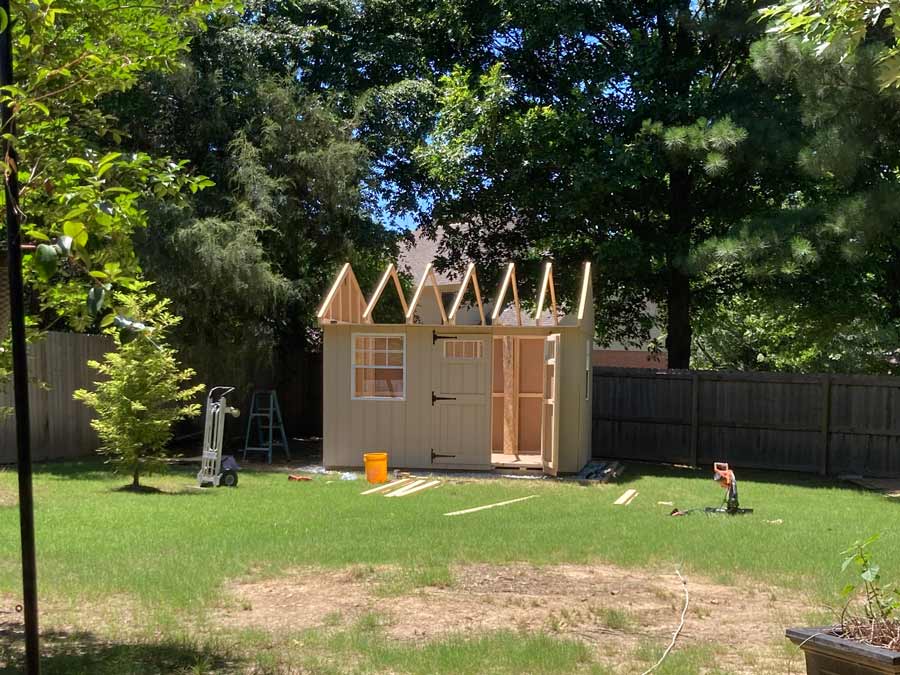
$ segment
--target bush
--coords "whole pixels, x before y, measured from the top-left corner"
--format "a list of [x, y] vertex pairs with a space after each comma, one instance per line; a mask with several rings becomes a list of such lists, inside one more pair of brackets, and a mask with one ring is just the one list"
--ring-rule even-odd
[[103, 376], [96, 384], [96, 391], [78, 390], [73, 395], [97, 412], [97, 418], [91, 422], [102, 443], [98, 452], [107, 456], [115, 471], [132, 475], [132, 488], [140, 488], [140, 475], [165, 470], [165, 449], [172, 436], [172, 426], [177, 421], [193, 417], [200, 413], [200, 404], [190, 402], [203, 389], [203, 385], [186, 386], [195, 374], [192, 369], [182, 367], [176, 358], [177, 352], [166, 343], [167, 330], [179, 323], [180, 318], [168, 311], [168, 300], [156, 298], [153, 294], [144, 293], [137, 295], [120, 295], [115, 298], [123, 307], [114, 327], [108, 329], [116, 344], [116, 350], [105, 355], [103, 362], [90, 361], [89, 365]]

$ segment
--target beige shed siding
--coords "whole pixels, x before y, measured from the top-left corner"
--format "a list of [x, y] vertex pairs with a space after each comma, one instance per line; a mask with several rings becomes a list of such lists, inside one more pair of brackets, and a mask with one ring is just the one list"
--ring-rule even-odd
[[[362, 467], [364, 451], [388, 451], [390, 468], [432, 468], [430, 452], [432, 445], [432, 410], [430, 397], [433, 386], [432, 351], [432, 331], [443, 333], [484, 333], [491, 328], [472, 326], [442, 327], [415, 325], [325, 325], [324, 330], [324, 462], [327, 467]], [[591, 401], [585, 399], [584, 372], [588, 334], [576, 327], [562, 326], [521, 329], [494, 329], [495, 335], [504, 333], [542, 337], [558, 331], [562, 336], [560, 451], [560, 472], [576, 473], [591, 457], [590, 421]], [[406, 400], [353, 400], [351, 394], [351, 337], [354, 333], [399, 334], [406, 336]], [[484, 465], [473, 465], [468, 468], [487, 467], [490, 461], [490, 447], [486, 449]]]

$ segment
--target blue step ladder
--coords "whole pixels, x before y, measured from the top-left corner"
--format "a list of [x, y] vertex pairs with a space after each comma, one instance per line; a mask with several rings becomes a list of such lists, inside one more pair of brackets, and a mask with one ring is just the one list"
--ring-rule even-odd
[[[250, 411], [248, 418], [243, 455], [245, 461], [248, 453], [266, 453], [267, 461], [271, 465], [273, 448], [279, 446], [283, 449], [287, 459], [291, 459], [288, 442], [284, 428], [277, 396], [275, 390], [261, 390], [253, 393]], [[251, 438], [256, 441], [256, 445], [251, 445]]]

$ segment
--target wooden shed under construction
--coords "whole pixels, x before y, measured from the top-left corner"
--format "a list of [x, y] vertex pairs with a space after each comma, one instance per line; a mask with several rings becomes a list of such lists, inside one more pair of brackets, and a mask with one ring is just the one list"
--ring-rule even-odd
[[[520, 306], [515, 264], [509, 263], [495, 299], [484, 301], [474, 265], [467, 266], [457, 293], [446, 308], [431, 265], [426, 266], [408, 302], [394, 264], [389, 266], [368, 298], [363, 295], [349, 262], [341, 268], [317, 313], [324, 339], [323, 460], [327, 468], [354, 468], [362, 466], [364, 452], [387, 451], [391, 468], [479, 470], [518, 467], [540, 469], [549, 474], [578, 472], [591, 458], [591, 378], [594, 323], [591, 266], [585, 262], [579, 296], [566, 316], [559, 313], [551, 263], [544, 264], [535, 311], [528, 317]], [[396, 291], [403, 316], [400, 323], [377, 323], [372, 316], [388, 285]]]

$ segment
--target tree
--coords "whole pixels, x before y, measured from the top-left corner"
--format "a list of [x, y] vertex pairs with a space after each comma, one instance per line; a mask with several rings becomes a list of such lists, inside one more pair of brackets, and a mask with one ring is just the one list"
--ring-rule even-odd
[[[341, 262], [351, 260], [363, 286], [373, 285], [388, 259], [395, 258], [397, 235], [378, 221], [377, 162], [364, 141], [375, 117], [365, 111], [370, 90], [351, 75], [361, 56], [346, 53], [347, 63], [320, 49], [319, 40], [342, 42], [332, 35], [362, 21], [354, 3], [331, 4], [250, 2], [243, 13], [221, 12], [210, 19], [209, 29], [195, 37], [183, 69], [167, 75], [148, 74], [135, 89], [105, 98], [104, 108], [122, 120], [134, 151], [156, 148], [187, 158], [217, 184], [195, 195], [185, 208], [176, 208], [168, 201], [147, 206], [156, 222], [139, 240], [139, 254], [148, 274], [185, 319], [176, 338], [205, 377], [227, 378], [230, 383], [247, 385], [266, 365], [287, 378], [302, 361], [302, 352], [315, 346], [315, 313], [323, 291]], [[373, 3], [373, 11], [390, 5]]]
[[123, 304], [123, 314], [134, 318], [108, 330], [115, 340], [116, 350], [109, 352], [102, 362], [90, 361], [89, 365], [103, 377], [96, 383], [96, 391], [78, 390], [73, 395], [97, 412], [97, 418], [91, 422], [102, 443], [99, 451], [116, 470], [132, 476], [131, 489], [140, 489], [140, 475], [165, 470], [165, 449], [172, 436], [172, 425], [177, 421], [197, 416], [201, 406], [191, 402], [203, 388], [203, 384], [187, 386], [196, 373], [179, 365], [175, 350], [167, 344], [168, 333], [181, 319], [169, 312], [167, 300], [160, 300], [142, 288], [140, 294], [118, 293], [115, 298]]
[[704, 305], [697, 313], [695, 342], [694, 366], [702, 369], [815, 373], [891, 373], [891, 360], [900, 356], [896, 331], [875, 322], [864, 313], [856, 312], [842, 315], [833, 307], [823, 316], [817, 303], [801, 303], [772, 292], [749, 291], [728, 294], [716, 305]]
[[43, 309], [42, 321], [84, 330], [100, 317], [90, 317], [85, 299], [90, 287], [100, 296], [112, 288], [128, 288], [140, 274], [131, 244], [133, 233], [148, 224], [140, 201], [150, 195], [158, 199], [176, 199], [185, 187], [195, 191], [209, 184], [202, 176], [188, 176], [183, 163], [145, 153], [121, 153], [114, 147], [122, 139], [114, 118], [97, 108], [97, 99], [110, 92], [130, 88], [146, 70], [168, 70], [177, 65], [177, 56], [187, 48], [187, 27], [199, 28], [205, 15], [222, 4], [219, 0], [200, 2], [185, 0], [123, 4], [115, 0], [45, 0], [12, 4], [17, 83], [1, 93], [15, 110], [14, 122], [18, 128], [15, 158], [5, 157], [4, 170], [17, 170], [21, 186], [20, 204], [24, 238], [38, 245], [34, 253], [24, 257], [25, 273]]
[[[563, 270], [575, 270], [580, 259], [595, 259], [599, 275], [597, 329], [601, 341], [644, 342], [649, 330], [648, 301], [657, 301], [665, 312], [669, 364], [676, 368], [689, 366], [694, 306], [719, 279], [704, 274], [692, 261], [695, 250], [710, 237], [777, 207], [798, 184], [790, 133], [800, 125], [787, 88], [767, 85], [752, 70], [748, 57], [751, 43], [761, 34], [753, 2], [551, 3], [536, 1], [503, 4], [502, 21], [495, 28], [495, 64], [488, 69], [458, 68], [443, 79], [436, 128], [430, 139], [419, 146], [419, 158], [430, 182], [429, 231], [436, 235], [440, 226], [448, 264], [455, 266], [463, 255], [496, 269], [504, 259], [556, 258]], [[571, 289], [577, 283], [574, 273], [561, 281]]]
[[802, 328], [783, 348], [793, 347], [795, 354], [781, 353], [772, 359], [791, 368], [878, 372], [890, 372], [900, 338], [900, 194], [900, 137], [895, 120], [900, 113], [900, 91], [882, 85], [883, 46], [873, 40], [846, 54], [818, 50], [812, 42], [794, 38], [764, 40], [753, 47], [753, 66], [764, 80], [795, 90], [803, 122], [795, 152], [804, 180], [799, 189], [781, 204], [781, 208], [749, 227], [742, 222], [723, 235], [707, 241], [698, 256], [709, 269], [740, 270], [741, 281], [733, 286], [736, 297], [768, 301], [768, 310], [751, 314], [773, 317], [773, 326], [781, 323], [777, 317], [793, 317]]
[[765, 8], [760, 13], [761, 19], [769, 21], [768, 31], [785, 39], [799, 37], [813, 46], [816, 54], [833, 58], [840, 62], [850, 56], [860, 47], [875, 42], [879, 43], [881, 52], [877, 65], [878, 80], [881, 86], [900, 86], [900, 29], [895, 20], [897, 5], [879, 0], [811, 0], [813, 1], [781, 3]]

